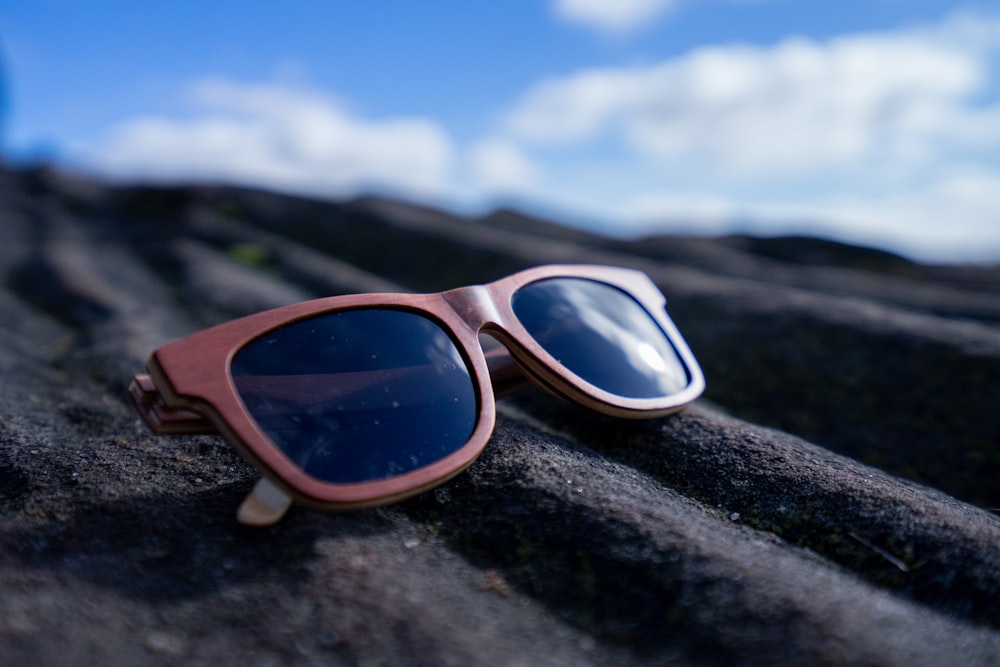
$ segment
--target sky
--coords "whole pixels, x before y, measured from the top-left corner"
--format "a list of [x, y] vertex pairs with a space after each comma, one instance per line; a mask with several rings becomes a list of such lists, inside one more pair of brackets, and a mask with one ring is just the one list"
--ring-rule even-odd
[[2, 154], [13, 163], [48, 161], [118, 181], [238, 183], [333, 199], [379, 192], [472, 215], [506, 205], [615, 236], [672, 233], [810, 234], [877, 246], [929, 261], [1000, 261], [1000, 4], [995, 0], [420, 0], [338, 0], [115, 2], [107, 0], [5, 0], [0, 7], [0, 74], [3, 80]]

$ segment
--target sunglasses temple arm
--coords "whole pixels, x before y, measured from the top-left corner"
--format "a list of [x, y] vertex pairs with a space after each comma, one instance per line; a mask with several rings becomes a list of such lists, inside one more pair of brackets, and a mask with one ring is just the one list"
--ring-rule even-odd
[[[281, 520], [292, 504], [292, 498], [265, 477], [262, 477], [243, 501], [237, 513], [237, 520], [244, 525], [256, 527], [264, 527], [272, 525]], [[526, 386], [529, 382], [519, 369], [505, 348], [497, 348], [486, 355], [491, 379], [496, 397], [506, 396]]]
[[530, 384], [530, 380], [526, 377], [514, 361], [508, 350], [504, 347], [499, 347], [486, 352], [486, 358], [495, 397], [499, 399], [512, 394]]
[[150, 376], [145, 374], [135, 375], [129, 388], [129, 395], [135, 408], [150, 430], [156, 435], [175, 434], [214, 434], [218, 432], [210, 421], [197, 412], [181, 408], [171, 408], [165, 405]]
[[[292, 504], [292, 498], [265, 477], [262, 477], [243, 501], [237, 513], [237, 520], [243, 525], [261, 527], [273, 525], [282, 519]], [[506, 396], [529, 384], [528, 380], [521, 372], [505, 348], [500, 348], [487, 354], [487, 361], [491, 379], [496, 397]]]
[[241, 504], [237, 512], [237, 519], [240, 524], [255, 527], [264, 527], [273, 525], [282, 519], [292, 505], [292, 498], [264, 476], [256, 482], [254, 487]]
[[[191, 410], [170, 408], [164, 404], [150, 377], [145, 374], [135, 375], [129, 389], [129, 395], [136, 409], [151, 431], [156, 434], [213, 434], [217, 432], [213, 425], [199, 414]], [[260, 478], [241, 504], [237, 513], [237, 519], [241, 524], [251, 526], [268, 526], [278, 522], [285, 515], [293, 500], [279, 488], [266, 478]]]
[[[139, 374], [134, 376], [129, 388], [129, 396], [138, 413], [152, 432], [158, 435], [177, 434], [214, 434], [218, 432], [210, 421], [197, 412], [182, 408], [170, 408], [163, 402], [155, 385], [148, 374]], [[520, 370], [505, 347], [499, 347], [487, 352], [486, 358], [495, 397], [500, 398], [507, 396], [527, 386], [530, 382]]]
[[[191, 410], [170, 408], [163, 403], [154, 384], [148, 374], [135, 375], [129, 389], [129, 395], [139, 414], [154, 434], [209, 434], [216, 433], [214, 426], [199, 414]], [[237, 519], [242, 525], [262, 527], [272, 525], [281, 520], [292, 504], [291, 497], [265, 477], [258, 480], [251, 492], [246, 496], [237, 513]], [[520, 370], [506, 348], [500, 347], [487, 353], [486, 358], [495, 395], [498, 399], [511, 394], [531, 383]]]

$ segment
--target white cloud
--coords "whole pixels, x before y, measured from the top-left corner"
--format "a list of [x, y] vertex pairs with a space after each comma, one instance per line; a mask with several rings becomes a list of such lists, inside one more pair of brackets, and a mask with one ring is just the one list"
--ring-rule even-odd
[[420, 196], [440, 195], [450, 184], [454, 150], [448, 135], [437, 124], [421, 118], [397, 118], [375, 121], [355, 117], [334, 99], [311, 90], [273, 85], [242, 85], [224, 81], [203, 81], [194, 87], [191, 95], [200, 115], [184, 120], [152, 117], [130, 121], [113, 130], [106, 141], [91, 151], [87, 159], [105, 172], [131, 177], [220, 179], [323, 195], [338, 195], [374, 186]]
[[818, 234], [893, 249], [919, 259], [969, 261], [996, 261], [1000, 256], [1000, 230], [996, 223], [1000, 218], [1000, 169], [968, 166], [945, 170], [924, 182], [890, 190], [870, 192], [830, 191], [802, 198], [764, 195], [734, 196], [723, 193], [662, 191], [637, 195], [617, 210], [616, 217], [634, 233], [655, 233], [667, 223], [676, 231], [718, 234], [736, 229], [757, 234]]
[[755, 234], [815, 234], [887, 248], [929, 261], [997, 261], [1000, 257], [1000, 196], [1000, 168], [961, 166], [932, 175], [926, 182], [893, 189], [864, 191], [832, 190], [803, 197], [761, 194], [731, 194], [724, 192], [668, 192], [640, 193], [613, 211], [607, 211], [634, 233], [655, 233], [667, 227], [679, 233], [719, 234], [738, 230]]
[[478, 142], [469, 150], [468, 157], [469, 171], [475, 187], [486, 192], [506, 195], [523, 193], [531, 188], [538, 174], [537, 168], [515, 143], [499, 138], [488, 138]]
[[[923, 256], [986, 252], [1000, 258], [1000, 61], [1000, 19], [957, 14], [939, 24], [894, 31], [844, 36], [826, 41], [792, 38], [770, 46], [736, 44], [705, 47], [673, 59], [642, 66], [594, 68], [538, 83], [506, 114], [506, 132], [530, 151], [590, 164], [590, 172], [609, 176], [602, 201], [590, 182], [576, 191], [574, 197], [609, 218], [647, 229], [676, 220], [690, 229], [696, 220], [704, 231], [719, 231], [727, 224], [751, 221], [760, 232], [815, 229], [869, 242], [891, 242]], [[610, 181], [617, 168], [623, 175], [619, 182]]]
[[888, 241], [895, 247], [922, 258], [947, 257], [964, 260], [997, 260], [1000, 256], [1000, 230], [997, 225], [1000, 218], [1000, 169], [967, 166], [946, 169], [927, 183], [876, 195], [866, 194], [836, 195], [817, 201], [802, 213], [854, 237], [884, 244]]
[[650, 22], [672, 9], [676, 5], [676, 0], [555, 0], [553, 6], [556, 15], [564, 20], [609, 33], [622, 33], [630, 31]]
[[640, 194], [628, 202], [620, 209], [619, 214], [623, 221], [640, 229], [645, 228], [654, 229], [666, 220], [682, 221], [686, 220], [697, 222], [697, 232], [704, 234], [716, 234], [725, 232], [739, 216], [746, 215], [748, 211], [741, 211], [738, 203], [723, 196], [707, 192], [657, 192]]
[[733, 45], [702, 48], [682, 57], [649, 66], [587, 70], [537, 85], [509, 114], [509, 130], [526, 142], [585, 142], [609, 134], [619, 137], [637, 154], [672, 160], [688, 160], [693, 167], [741, 176], [754, 176], [855, 167], [862, 162], [888, 165], [933, 159], [940, 143], [949, 143], [953, 150], [982, 150], [983, 132], [968, 132], [970, 125], [992, 133], [990, 141], [1000, 139], [995, 120], [1000, 116], [1000, 104], [975, 109], [969, 102], [983, 88], [989, 74], [982, 53], [967, 46], [953, 28], [933, 35], [919, 32], [854, 36], [823, 43], [793, 38], [771, 47]]
[[127, 178], [219, 179], [334, 197], [375, 188], [467, 206], [507, 195], [554, 210], [575, 211], [584, 219], [603, 218], [632, 231], [682, 224], [684, 231], [723, 232], [734, 227], [765, 233], [814, 231], [899, 248], [924, 257], [1000, 258], [1000, 56], [1000, 19], [958, 15], [936, 25], [820, 41], [798, 38], [767, 46], [715, 45], [647, 66], [592, 68], [538, 83], [523, 95], [490, 133], [457, 146], [438, 122], [420, 118], [371, 119], [352, 112], [335, 99], [299, 85], [245, 85], [208, 80], [192, 88], [193, 114], [186, 118], [151, 117], [123, 123], [86, 155], [91, 165]]

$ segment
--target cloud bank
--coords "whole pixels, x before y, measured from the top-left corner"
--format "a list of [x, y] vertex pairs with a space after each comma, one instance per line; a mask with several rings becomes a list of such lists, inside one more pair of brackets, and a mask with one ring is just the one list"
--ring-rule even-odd
[[[731, 44], [708, 46], [677, 57], [638, 66], [587, 68], [525, 86], [485, 136], [459, 143], [441, 121], [431, 118], [365, 118], [320, 91], [271, 84], [249, 85], [211, 79], [192, 86], [193, 113], [187, 118], [150, 117], [125, 122], [88, 153], [86, 161], [108, 173], [131, 177], [224, 179], [331, 197], [374, 188], [447, 202], [487, 201], [507, 197], [609, 222], [608, 230], [634, 233], [674, 228], [708, 232], [726, 231], [737, 225], [758, 233], [823, 231], [850, 240], [887, 245], [918, 256], [968, 259], [1000, 257], [1000, 25], [1000, 19], [958, 14], [937, 24], [819, 41], [796, 37], [766, 46]], [[597, 14], [611, 3], [562, 2], [560, 11]], [[667, 3], [637, 3], [627, 4], [632, 17], [663, 10]]]
[[629, 32], [646, 24], [671, 10], [676, 5], [676, 0], [555, 0], [553, 6], [556, 16], [565, 21], [607, 33], [618, 34]]
[[643, 229], [673, 220], [694, 221], [711, 230], [740, 219], [757, 230], [780, 232], [811, 223], [867, 242], [901, 244], [915, 254], [943, 253], [957, 256], [973, 245], [992, 256], [1000, 256], [999, 198], [987, 193], [1000, 191], [1000, 20], [958, 15], [940, 24], [891, 32], [852, 35], [826, 41], [792, 38], [767, 47], [736, 44], [705, 47], [673, 59], [642, 66], [586, 69], [535, 84], [506, 114], [506, 131], [525, 145], [574, 156], [608, 180], [616, 171], [634, 184], [610, 207], [580, 189], [576, 200]]
[[446, 132], [431, 120], [416, 118], [366, 119], [355, 116], [333, 98], [316, 91], [275, 85], [242, 85], [217, 79], [195, 83], [190, 92], [196, 115], [189, 119], [148, 117], [132, 120], [115, 129], [96, 153], [96, 161], [104, 171], [120, 176], [171, 179], [205, 178], [248, 183], [319, 195], [336, 196], [366, 189], [386, 188], [416, 196], [436, 196], [448, 190], [455, 148]]

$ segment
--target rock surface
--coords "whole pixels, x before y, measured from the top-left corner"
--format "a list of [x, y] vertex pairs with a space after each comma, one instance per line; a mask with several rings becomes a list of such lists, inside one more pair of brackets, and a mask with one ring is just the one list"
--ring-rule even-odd
[[[638, 242], [605, 240], [504, 210], [478, 221], [375, 197], [334, 204], [233, 188], [116, 188], [49, 170], [4, 171], [0, 183], [0, 665], [51, 665], [998, 665], [1000, 657], [1000, 269], [921, 266], [888, 254], [802, 239], [654, 239]], [[570, 261], [618, 264], [643, 268], [660, 286], [708, 378], [706, 398], [677, 416], [644, 422], [601, 417], [532, 389], [502, 403], [495, 436], [483, 456], [465, 473], [435, 491], [390, 507], [336, 516], [297, 508], [278, 526], [258, 531], [236, 525], [233, 511], [254, 481], [253, 471], [216, 436], [154, 437], [147, 432], [124, 398], [127, 383], [154, 348], [197, 329], [241, 314], [321, 295], [378, 290], [436, 290], [489, 280], [533, 264]]]

